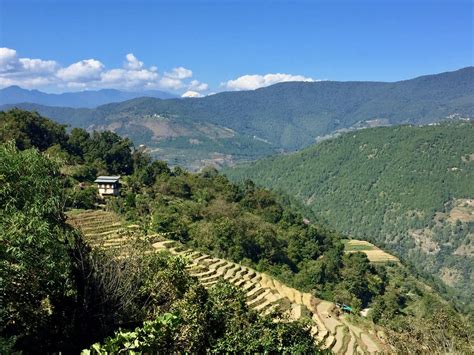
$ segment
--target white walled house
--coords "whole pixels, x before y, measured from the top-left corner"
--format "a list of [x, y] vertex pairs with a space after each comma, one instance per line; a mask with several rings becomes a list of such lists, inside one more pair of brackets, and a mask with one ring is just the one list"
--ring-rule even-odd
[[98, 190], [99, 194], [101, 197], [108, 196], [116, 196], [119, 194], [119, 190], [120, 184], [119, 182], [120, 176], [100, 176], [93, 182], [97, 183]]

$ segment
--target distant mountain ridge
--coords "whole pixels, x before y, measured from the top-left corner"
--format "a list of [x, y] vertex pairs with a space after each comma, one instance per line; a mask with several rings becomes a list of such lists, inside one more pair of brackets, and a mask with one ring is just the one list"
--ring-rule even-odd
[[[413, 124], [417, 125], [437, 122], [450, 118], [474, 118], [474, 67], [467, 67], [456, 71], [420, 77], [413, 79], [390, 83], [380, 82], [339, 82], [333, 81], [311, 82], [286, 82], [251, 91], [225, 92], [201, 98], [170, 99], [142, 98], [99, 106], [94, 109], [53, 107], [30, 104], [3, 105], [3, 110], [15, 106], [29, 110], [35, 110], [44, 115], [59, 122], [89, 129], [109, 129], [131, 138], [137, 144], [145, 144], [159, 152], [158, 156], [171, 163], [196, 168], [207, 164], [216, 157], [225, 165], [241, 160], [256, 159], [272, 153], [296, 150], [310, 145], [324, 138], [344, 131], [383, 125]], [[210, 131], [228, 132], [216, 138], [214, 133], [209, 134], [207, 127], [213, 127]], [[202, 131], [197, 137], [197, 127]], [[232, 144], [227, 140], [233, 139]]]
[[24, 89], [18, 86], [11, 86], [0, 90], [0, 105], [9, 104], [31, 103], [49, 106], [54, 106], [80, 108], [92, 108], [109, 103], [118, 102], [129, 100], [139, 97], [150, 97], [164, 99], [175, 98], [177, 96], [163, 91], [156, 90], [152, 90], [137, 92], [122, 91], [114, 89], [105, 89], [94, 91], [90, 90], [77, 92], [68, 92], [57, 94], [46, 93], [38, 90], [30, 90]]

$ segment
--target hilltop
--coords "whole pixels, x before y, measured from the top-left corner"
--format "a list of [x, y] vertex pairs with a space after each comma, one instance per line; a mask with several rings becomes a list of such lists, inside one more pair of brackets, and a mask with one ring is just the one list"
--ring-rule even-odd
[[406, 126], [377, 128], [348, 133], [337, 138], [320, 143], [299, 152], [285, 156], [274, 157], [225, 171], [226, 175], [235, 180], [253, 179], [258, 185], [282, 191], [296, 197], [311, 208], [313, 212], [340, 232], [358, 238], [368, 240], [394, 254], [423, 274], [434, 278], [446, 294], [458, 299], [464, 309], [472, 308], [474, 211], [473, 207], [474, 189], [474, 126], [472, 122], [463, 122], [420, 127]]
[[119, 103], [104, 105], [94, 109], [79, 109], [50, 107], [33, 104], [17, 104], [16, 106], [36, 111], [59, 122], [88, 129], [108, 129], [129, 137], [137, 144], [146, 144], [154, 156], [167, 161], [173, 165], [180, 165], [195, 169], [213, 163], [218, 166], [231, 165], [235, 162], [253, 160], [277, 152], [287, 152], [308, 146], [319, 140], [345, 131], [382, 125], [413, 124], [427, 124], [451, 118], [456, 119], [474, 117], [474, 67], [467, 67], [460, 70], [395, 82], [339, 82], [331, 81], [282, 83], [252, 91], [225, 92], [202, 98], [174, 99], [163, 100], [151, 98], [140, 98]]

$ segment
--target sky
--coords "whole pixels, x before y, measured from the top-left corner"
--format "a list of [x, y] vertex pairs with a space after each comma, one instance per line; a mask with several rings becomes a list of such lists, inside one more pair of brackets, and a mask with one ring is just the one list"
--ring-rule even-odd
[[0, 88], [13, 85], [50, 92], [60, 92], [107, 88], [138, 91], [156, 89], [187, 96], [200, 96], [228, 90], [249, 90], [283, 81], [352, 80], [375, 81], [395, 81], [472, 66], [474, 62], [473, 0], [389, 0], [265, 1], [261, 0], [221, 1], [77, 0], [0, 0]]

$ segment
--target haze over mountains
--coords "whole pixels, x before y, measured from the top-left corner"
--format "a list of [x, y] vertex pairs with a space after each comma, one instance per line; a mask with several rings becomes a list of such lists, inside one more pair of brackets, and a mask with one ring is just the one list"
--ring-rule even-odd
[[173, 164], [179, 164], [194, 169], [210, 163], [225, 165], [244, 160], [252, 160], [276, 152], [291, 151], [305, 147], [321, 139], [344, 131], [381, 125], [412, 124], [427, 124], [451, 118], [474, 118], [474, 67], [467, 67], [456, 71], [419, 77], [414, 79], [390, 83], [382, 82], [296, 82], [282, 83], [252, 91], [226, 92], [202, 98], [174, 99], [138, 98], [123, 102], [103, 105], [94, 109], [54, 107], [28, 103], [4, 105], [3, 109], [15, 106], [36, 111], [59, 122], [89, 129], [109, 129], [129, 137], [137, 144], [146, 144], [155, 155]]
[[46, 93], [38, 90], [30, 90], [24, 89], [18, 86], [10, 86], [0, 90], [0, 104], [7, 104], [30, 103], [52, 106], [64, 106], [78, 108], [84, 107], [91, 108], [114, 102], [119, 102], [141, 97], [151, 97], [165, 99], [174, 98], [177, 96], [167, 92], [157, 90], [153, 90], [134, 92], [122, 91], [114, 89], [105, 89], [94, 91], [90, 90], [86, 91], [72, 92], [68, 92], [57, 94]]

